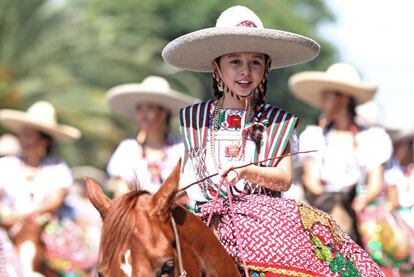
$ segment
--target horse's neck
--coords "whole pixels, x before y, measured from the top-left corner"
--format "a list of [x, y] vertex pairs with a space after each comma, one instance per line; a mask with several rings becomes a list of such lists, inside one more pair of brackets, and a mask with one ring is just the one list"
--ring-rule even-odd
[[22, 265], [22, 270], [27, 274], [31, 274], [36, 270], [40, 268], [41, 259], [43, 251], [43, 248], [40, 237], [43, 226], [37, 225], [37, 223], [23, 222], [19, 229], [13, 237], [13, 242], [18, 252]]
[[[187, 253], [185, 252], [192, 252], [196, 254], [198, 258], [200, 266], [207, 276], [241, 276], [234, 261], [208, 227], [198, 217], [181, 207], [178, 207], [173, 210], [173, 215], [177, 223], [180, 240], [182, 240], [183, 247], [182, 252], [184, 257]], [[189, 248], [186, 251], [185, 247]]]

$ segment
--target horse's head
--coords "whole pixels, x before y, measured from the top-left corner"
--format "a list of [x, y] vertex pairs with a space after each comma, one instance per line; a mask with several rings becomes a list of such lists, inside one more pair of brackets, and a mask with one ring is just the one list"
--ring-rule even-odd
[[98, 184], [90, 178], [86, 179], [89, 199], [102, 216], [103, 222], [101, 241], [99, 270], [105, 276], [173, 276], [178, 271], [176, 264], [177, 259], [174, 245], [175, 241], [170, 220], [171, 210], [174, 205], [179, 181], [180, 167], [180, 161], [171, 174], [154, 196], [142, 191], [134, 191], [126, 194], [112, 201], [103, 192]]

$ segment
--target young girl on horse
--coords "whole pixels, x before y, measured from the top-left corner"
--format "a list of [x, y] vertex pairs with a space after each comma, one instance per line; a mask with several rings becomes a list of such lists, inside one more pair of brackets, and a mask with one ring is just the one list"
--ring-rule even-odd
[[297, 117], [265, 102], [269, 70], [309, 61], [318, 55], [319, 45], [311, 39], [292, 33], [264, 28], [259, 18], [250, 10], [244, 7], [236, 6], [224, 11], [218, 19], [215, 27], [201, 30], [184, 35], [169, 43], [163, 51], [164, 61], [176, 67], [197, 72], [212, 72], [214, 99], [182, 109], [180, 117], [182, 133], [186, 148], [183, 169], [182, 185], [186, 185], [194, 181], [203, 179], [212, 173], [220, 172], [219, 176], [202, 182], [187, 189], [188, 196], [195, 202], [196, 213], [207, 220], [213, 212], [213, 225], [219, 240], [241, 268], [251, 276], [383, 276], [377, 266], [361, 248], [353, 242], [331, 218], [324, 213], [291, 200], [278, 198], [280, 191], [288, 190], [291, 182], [291, 160], [289, 156], [280, 160], [276, 159], [236, 169], [237, 165], [259, 161], [290, 153], [295, 146], [295, 131]]
[[297, 73], [290, 78], [289, 82], [292, 92], [301, 100], [316, 108], [320, 109], [326, 121], [325, 127], [308, 125], [300, 137], [301, 150], [312, 149], [319, 150], [304, 158], [303, 182], [308, 192], [308, 199], [311, 204], [320, 209], [331, 214], [358, 244], [362, 245], [357, 226], [357, 214], [361, 212], [383, 192], [383, 164], [390, 158], [392, 150], [391, 140], [383, 128], [375, 126], [365, 126], [357, 123], [356, 105], [360, 105], [370, 100], [374, 97], [377, 87], [361, 80], [358, 73], [351, 65], [343, 63], [335, 63], [328, 68], [326, 72], [313, 71]]

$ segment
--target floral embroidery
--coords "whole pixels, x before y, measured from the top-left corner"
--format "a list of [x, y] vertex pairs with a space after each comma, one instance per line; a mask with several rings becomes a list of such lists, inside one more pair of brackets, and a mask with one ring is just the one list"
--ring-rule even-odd
[[304, 271], [299, 270], [284, 268], [279, 268], [267, 267], [250, 265], [248, 266], [249, 270], [249, 273], [250, 277], [266, 277], [266, 273], [275, 274], [282, 276], [307, 277], [316, 277], [312, 274]]
[[238, 157], [238, 156], [240, 152], [240, 146], [238, 145], [230, 145], [225, 147], [225, 152], [224, 154], [226, 158], [227, 158], [233, 157], [232, 158]]
[[313, 234], [311, 234], [312, 238], [311, 239], [312, 242], [316, 247], [314, 251], [316, 256], [320, 259], [329, 263], [329, 267], [331, 271], [335, 273], [339, 273], [341, 277], [356, 277], [360, 276], [358, 271], [355, 266], [351, 261], [346, 261], [345, 259], [339, 251], [336, 251], [334, 259], [332, 253], [334, 249], [333, 245], [330, 247], [323, 244], [320, 238]]
[[[315, 246], [314, 253], [320, 260], [328, 262], [330, 270], [335, 273], [339, 273], [341, 277], [356, 277], [360, 276], [358, 271], [354, 264], [350, 261], [347, 261], [338, 250], [337, 246], [342, 245], [343, 239], [337, 226], [332, 221], [328, 215], [303, 204], [299, 206], [299, 211], [304, 229], [310, 233], [311, 242]], [[333, 243], [329, 243], [325, 245], [321, 238], [314, 234], [309, 230], [317, 223], [321, 224], [329, 229], [337, 245]]]
[[329, 265], [332, 272], [338, 273], [343, 277], [356, 277], [360, 276], [358, 272], [358, 271], [353, 263], [349, 261], [346, 261], [345, 259], [340, 252], [336, 252], [335, 259], [331, 261]]
[[332, 256], [331, 249], [324, 245], [321, 241], [316, 235], [312, 234], [311, 242], [312, 240], [312, 242], [316, 247], [314, 251], [316, 256], [320, 259], [323, 260], [330, 262], [333, 260]]
[[342, 243], [343, 239], [338, 228], [335, 224], [333, 224], [331, 219], [330, 216], [325, 213], [316, 210], [308, 206], [306, 206], [302, 204], [299, 205], [299, 210], [302, 222], [303, 225], [306, 230], [310, 230], [316, 223], [319, 223], [324, 226], [328, 228], [331, 232], [337, 243], [340, 244]]
[[232, 129], [240, 129], [241, 127], [241, 116], [236, 114], [232, 115], [228, 115], [226, 119], [227, 127], [227, 128]]

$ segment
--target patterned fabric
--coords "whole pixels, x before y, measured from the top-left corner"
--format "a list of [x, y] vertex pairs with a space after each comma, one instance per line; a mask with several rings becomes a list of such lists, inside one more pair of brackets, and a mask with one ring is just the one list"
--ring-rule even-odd
[[[362, 249], [351, 240], [347, 234], [325, 213], [306, 206], [297, 204], [291, 200], [277, 198], [265, 192], [270, 190], [242, 179], [232, 188], [239, 193], [233, 194], [235, 214], [241, 238], [241, 249], [238, 248], [229, 203], [225, 191], [218, 192], [218, 179], [213, 178], [187, 190], [188, 195], [201, 206], [201, 217], [206, 221], [212, 211], [218, 219], [218, 238], [225, 248], [241, 267], [242, 258], [246, 260], [251, 276], [343, 276], [383, 276], [378, 267]], [[252, 138], [247, 137], [244, 149], [238, 150], [244, 155], [238, 155], [239, 162], [258, 161], [282, 155], [297, 122], [296, 117], [273, 106], [266, 105], [262, 116], [258, 122], [251, 122], [251, 126], [239, 125], [240, 111], [232, 109], [222, 109], [220, 116], [213, 118], [216, 102], [210, 101], [185, 108], [181, 112], [181, 131], [185, 142], [188, 161], [185, 166], [183, 177], [196, 175], [197, 180], [217, 171], [218, 165], [234, 161], [234, 157], [225, 151], [231, 144], [244, 145], [239, 142], [245, 128], [260, 124], [264, 129], [260, 137], [260, 144]], [[220, 118], [215, 139], [209, 139], [215, 118]], [[200, 201], [192, 196], [192, 189], [201, 191], [205, 198]], [[208, 201], [218, 193], [221, 196], [213, 208], [214, 201]], [[270, 167], [276, 165], [277, 161], [270, 161], [260, 165]], [[246, 254], [243, 258], [241, 252]]]
[[[298, 118], [276, 107], [266, 104], [264, 108], [263, 114], [258, 122], [247, 123], [243, 128], [240, 121], [244, 111], [229, 109], [222, 109], [220, 116], [220, 129], [217, 136], [217, 150], [224, 158], [223, 162], [228, 162], [234, 159], [229, 150], [226, 157], [226, 151], [232, 144], [236, 144], [239, 140], [242, 129], [264, 128], [263, 132], [258, 136], [260, 141], [256, 142], [252, 135], [248, 135], [245, 149], [246, 152], [240, 161], [244, 162], [257, 161], [281, 155], [282, 154], [297, 123]], [[181, 124], [181, 132], [183, 136], [185, 144], [187, 157], [192, 165], [192, 171], [195, 171], [197, 180], [200, 180], [217, 171], [216, 166], [208, 164], [212, 162], [211, 155], [213, 155], [210, 143], [209, 136], [211, 132], [213, 122], [213, 114], [217, 106], [217, 102], [210, 101], [190, 106], [181, 110], [180, 116]], [[217, 193], [224, 197], [226, 194], [225, 190], [217, 192], [218, 188], [217, 181], [213, 178], [198, 184], [199, 191], [203, 194], [204, 201], [214, 198]], [[277, 195], [280, 193], [270, 192], [264, 188], [249, 182], [240, 181], [242, 182], [234, 187], [232, 192], [237, 195], [241, 191], [245, 190], [251, 193], [261, 193]], [[260, 166], [275, 166], [278, 160], [269, 160]], [[221, 159], [218, 159], [220, 165]], [[196, 199], [198, 202], [202, 199]], [[191, 195], [191, 191], [187, 191]]]
[[177, 141], [177, 139], [172, 136], [168, 136], [167, 141], [167, 146], [162, 151], [164, 152], [163, 157], [156, 159], [150, 159], [150, 157], [144, 157], [142, 145], [139, 145], [136, 138], [129, 138], [124, 140], [120, 143], [108, 162], [107, 171], [110, 176], [114, 178], [119, 177], [131, 184], [135, 184], [139, 185], [141, 190], [145, 190], [151, 193], [155, 193], [159, 188], [162, 183], [169, 175], [177, 163], [181, 153], [183, 153], [184, 149], [183, 144]]
[[42, 240], [45, 242], [47, 249], [47, 255], [50, 266], [57, 271], [65, 273], [76, 272], [82, 272], [91, 268], [96, 264], [98, 257], [98, 253], [97, 249], [90, 248], [86, 243], [84, 237], [79, 228], [75, 223], [69, 220], [60, 221], [54, 220], [45, 227], [45, 231], [42, 236]]
[[[305, 205], [297, 203], [291, 200], [271, 197], [263, 195], [240, 195], [233, 200], [237, 212], [236, 219], [240, 232], [243, 249], [248, 267], [252, 273], [263, 273], [258, 276], [322, 276], [326, 277], [333, 276], [383, 276], [379, 268], [371, 259], [368, 254], [349, 238], [347, 234], [325, 213]], [[215, 214], [220, 216], [218, 227], [218, 238], [225, 248], [236, 261], [241, 264], [241, 251], [237, 247], [234, 227], [232, 223], [228, 200], [221, 197], [214, 207], [212, 201], [202, 206], [202, 219], [206, 220], [212, 208]]]

